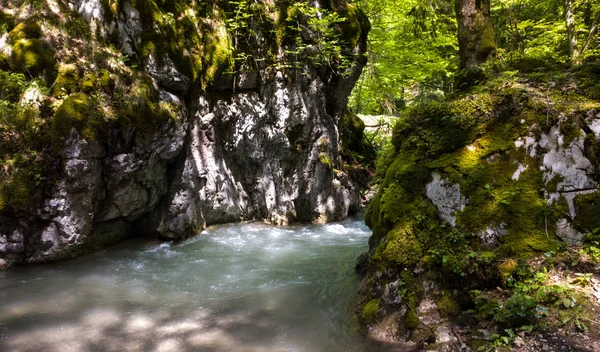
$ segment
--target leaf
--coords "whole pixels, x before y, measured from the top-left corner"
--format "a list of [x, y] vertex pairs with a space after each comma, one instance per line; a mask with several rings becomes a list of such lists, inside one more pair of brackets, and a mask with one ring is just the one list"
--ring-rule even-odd
[[563, 304], [565, 308], [570, 308], [572, 307], [572, 303], [571, 299], [567, 298], [564, 298], [562, 301]]
[[525, 325], [527, 326], [522, 326], [521, 329], [522, 330], [526, 332], [530, 332], [535, 328], [531, 325]]

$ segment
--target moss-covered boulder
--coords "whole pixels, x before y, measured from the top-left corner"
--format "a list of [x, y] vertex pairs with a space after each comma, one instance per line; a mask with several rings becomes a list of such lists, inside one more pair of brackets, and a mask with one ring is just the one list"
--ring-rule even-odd
[[[600, 133], [599, 102], [588, 98], [584, 92], [572, 93], [568, 98], [557, 94], [563, 87], [554, 87], [557, 111], [550, 112], [541, 103], [546, 95], [536, 88], [526, 87], [516, 82], [495, 80], [481, 85], [467, 93], [460, 93], [444, 102], [435, 102], [413, 107], [398, 122], [394, 129], [393, 148], [378, 163], [383, 180], [378, 193], [367, 209], [367, 223], [373, 230], [370, 246], [370, 267], [361, 292], [361, 308], [368, 302], [379, 299], [380, 314], [369, 314], [384, 320], [386, 315], [399, 310], [391, 306], [386, 287], [412, 272], [414, 277], [404, 291], [397, 293], [397, 299], [416, 299], [416, 303], [436, 300], [441, 315], [444, 319], [459, 315], [464, 307], [475, 306], [468, 293], [509, 286], [528, 259], [544, 254], [555, 253], [570, 245], [582, 245], [585, 233], [590, 233], [600, 226], [596, 216], [599, 210], [598, 167], [594, 144]], [[415, 323], [420, 312], [407, 310], [405, 314], [408, 328], [416, 331], [412, 338], [419, 338], [420, 324]], [[440, 292], [457, 292], [456, 296]]]
[[27, 21], [19, 24], [10, 32], [8, 38], [12, 49], [12, 53], [8, 61], [12, 69], [16, 71], [26, 73], [31, 76], [35, 77], [44, 71], [53, 69], [55, 62], [53, 57], [54, 53], [52, 49], [40, 39], [42, 32], [40, 25], [36, 22], [32, 21]]

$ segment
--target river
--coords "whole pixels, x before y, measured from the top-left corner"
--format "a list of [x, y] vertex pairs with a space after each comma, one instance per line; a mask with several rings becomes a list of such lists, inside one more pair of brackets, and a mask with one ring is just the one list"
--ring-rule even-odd
[[370, 231], [359, 218], [335, 224], [276, 227], [260, 223], [234, 224], [211, 227], [195, 237], [180, 243], [162, 243], [134, 240], [93, 255], [53, 265], [22, 267], [0, 272], [0, 351], [309, 351], [378, 351], [382, 349], [368, 342], [358, 329], [353, 310], [360, 279], [353, 271], [354, 260], [366, 249]]

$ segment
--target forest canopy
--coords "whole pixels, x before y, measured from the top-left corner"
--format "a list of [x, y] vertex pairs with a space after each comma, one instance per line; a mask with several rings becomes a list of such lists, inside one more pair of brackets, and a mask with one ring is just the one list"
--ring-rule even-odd
[[[460, 66], [457, 19], [454, 5], [465, 1], [437, 0], [356, 0], [357, 5], [370, 17], [372, 27], [369, 43], [368, 64], [352, 95], [350, 106], [356, 113], [374, 115], [395, 115], [410, 103], [440, 99], [456, 89], [455, 76]], [[499, 71], [546, 72], [565, 69], [573, 65], [600, 59], [600, 43], [598, 27], [600, 16], [600, 0], [491, 0], [489, 17], [492, 25], [495, 50], [487, 65]]]

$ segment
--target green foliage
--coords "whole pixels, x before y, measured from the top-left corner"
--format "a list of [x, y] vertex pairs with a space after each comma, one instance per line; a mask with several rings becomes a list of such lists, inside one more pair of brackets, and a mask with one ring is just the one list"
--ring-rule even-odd
[[585, 240], [584, 245], [582, 251], [589, 256], [592, 262], [596, 263], [600, 262], [600, 228], [594, 228], [593, 230], [585, 234], [584, 239]]
[[[151, 55], [161, 65], [167, 58], [173, 61], [179, 71], [204, 87], [220, 73], [229, 69], [231, 65], [231, 42], [221, 15], [207, 21], [195, 15], [193, 2], [188, 0], [173, 2], [158, 0], [136, 0], [133, 5], [140, 13], [143, 29], [141, 51], [142, 57], [146, 58]], [[105, 5], [113, 16], [117, 16], [122, 9], [120, 3], [108, 1]]]
[[398, 1], [384, 0], [386, 1], [360, 0], [355, 4], [366, 13], [372, 24], [370, 35], [369, 60], [364, 72], [357, 84], [350, 99], [350, 106], [359, 114], [395, 114], [410, 102], [437, 99], [450, 91], [457, 63], [458, 47], [456, 36], [457, 26], [451, 3], [444, 1], [430, 1], [426, 2], [418, 0]]
[[353, 6], [349, 5], [342, 12], [351, 17], [347, 18], [341, 16], [338, 12], [314, 7], [304, 2], [294, 2], [288, 9], [288, 16], [286, 20], [286, 30], [293, 44], [286, 52], [288, 58], [285, 67], [297, 69], [303, 67], [305, 60], [318, 67], [325, 66], [339, 70], [342, 74], [347, 73], [353, 61], [352, 54], [362, 31], [358, 12]]
[[[506, 60], [525, 72], [544, 71], [555, 65], [565, 64], [570, 61], [566, 36], [566, 28], [564, 16], [564, 5], [563, 1], [549, 0], [540, 1], [528, 0], [517, 2], [506, 0], [492, 2], [492, 16], [495, 26], [496, 39], [502, 49], [500, 55], [501, 59]], [[593, 39], [594, 35], [591, 30], [600, 18], [599, 3], [595, 0], [588, 0], [574, 6], [578, 40], [580, 44], [580, 49], [585, 49], [582, 54], [584, 58], [593, 55], [598, 46], [599, 42]], [[522, 66], [526, 61], [529, 67]]]
[[[354, 89], [350, 106], [359, 114], [397, 114], [412, 103], [441, 99], [453, 90], [466, 90], [487, 78], [482, 70], [469, 70], [457, 72], [457, 29], [451, 2], [442, 0], [427, 1], [413, 0], [400, 2], [388, 0], [384, 1], [360, 0], [356, 4], [367, 13], [373, 25], [369, 50], [369, 63], [363, 75]], [[567, 34], [564, 15], [564, 2], [555, 0], [526, 0], [522, 1], [501, 0], [492, 2], [492, 17], [495, 37], [488, 31], [481, 34], [498, 47], [497, 55], [488, 66], [501, 71], [517, 69], [521, 73], [545, 73], [545, 77], [551, 77], [551, 72], [563, 72], [571, 63], [567, 42]], [[596, 0], [587, 0], [575, 4], [574, 9], [576, 32], [580, 56], [575, 62], [596, 62], [600, 56], [600, 41], [597, 36], [600, 20], [600, 2]], [[600, 97], [600, 87], [595, 79], [583, 79], [591, 97]]]
[[541, 322], [558, 310], [569, 310], [577, 307], [577, 292], [565, 285], [555, 285], [547, 283], [548, 277], [546, 271], [533, 271], [522, 277], [516, 277], [511, 283], [508, 296], [497, 298], [493, 293], [474, 290], [470, 293], [477, 307], [479, 319], [489, 318], [507, 328], [517, 328], [528, 325], [541, 326]]

